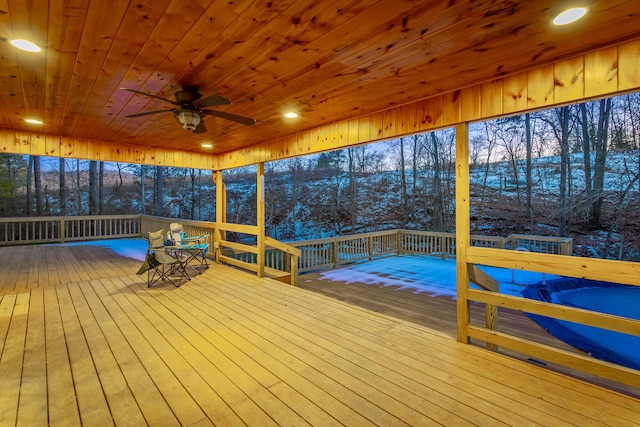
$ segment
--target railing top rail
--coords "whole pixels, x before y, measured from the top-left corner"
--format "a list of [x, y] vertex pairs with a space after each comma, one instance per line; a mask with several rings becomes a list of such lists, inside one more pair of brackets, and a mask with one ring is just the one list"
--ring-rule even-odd
[[505, 238], [507, 240], [511, 240], [518, 239], [536, 241], [543, 241], [561, 243], [565, 243], [573, 240], [569, 237], [564, 237], [542, 236], [536, 235], [516, 234], [512, 234]]
[[469, 237], [473, 240], [477, 240], [496, 241], [503, 241], [506, 239], [505, 238], [497, 236], [492, 236], [476, 235], [472, 235]]
[[0, 218], [0, 223], [30, 222], [54, 221], [65, 220], [85, 220], [108, 219], [136, 219], [141, 217], [141, 215], [135, 214], [129, 215], [99, 215], [77, 216], [48, 216], [26, 217], [10, 217]]
[[410, 234], [428, 236], [444, 237], [448, 237], [455, 236], [455, 233], [449, 232], [427, 231], [417, 230], [400, 229], [395, 231], [404, 234]]
[[174, 218], [161, 217], [157, 216], [145, 215], [139, 215], [141, 218], [146, 219], [165, 222], [171, 223], [174, 222], [196, 227], [209, 228], [213, 228], [217, 225], [215, 222], [207, 221], [202, 221], [186, 219]]
[[265, 243], [270, 246], [274, 248], [295, 256], [301, 256], [301, 250], [289, 244], [282, 242], [270, 237], [266, 236], [265, 239]]
[[305, 246], [309, 245], [330, 243], [338, 241], [345, 241], [365, 238], [377, 236], [388, 235], [392, 235], [397, 234], [399, 230], [384, 230], [386, 231], [364, 233], [360, 234], [353, 234], [326, 238], [305, 240], [290, 242], [286, 243], [293, 246]]

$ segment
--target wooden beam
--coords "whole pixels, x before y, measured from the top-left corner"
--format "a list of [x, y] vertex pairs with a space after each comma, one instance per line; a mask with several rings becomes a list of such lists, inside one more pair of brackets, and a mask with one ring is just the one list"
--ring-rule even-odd
[[546, 254], [499, 249], [473, 247], [469, 247], [466, 252], [468, 262], [475, 264], [527, 271], [539, 272], [597, 280], [640, 286], [640, 263], [570, 256], [564, 255]]
[[640, 80], [637, 76], [640, 65], [640, 41], [634, 41], [615, 46], [605, 48], [530, 70], [406, 104], [352, 119], [317, 127], [313, 129], [254, 146], [249, 150], [230, 152], [216, 155], [214, 168], [227, 169], [263, 162], [345, 148], [359, 144], [384, 140], [454, 126], [463, 122], [478, 121], [579, 102], [592, 99], [612, 96], [640, 89]]
[[216, 187], [216, 227], [214, 235], [214, 240], [219, 244], [216, 246], [214, 245], [216, 252], [216, 256], [219, 256], [221, 249], [219, 245], [220, 241], [226, 240], [226, 231], [220, 229], [218, 225], [221, 224], [226, 223], [226, 187], [223, 181], [223, 176], [222, 171], [213, 171], [212, 178]]
[[257, 168], [257, 172], [256, 195], [257, 199], [256, 208], [256, 216], [257, 214], [256, 222], [258, 231], [257, 232], [257, 247], [258, 251], [257, 256], [257, 273], [258, 277], [263, 277], [265, 269], [265, 200], [264, 193], [265, 189], [264, 184], [264, 163], [258, 163]]
[[0, 129], [0, 153], [33, 155], [72, 158], [91, 160], [151, 165], [160, 165], [174, 167], [191, 167], [201, 169], [213, 169], [214, 159], [213, 154], [208, 154], [156, 147], [152, 147], [126, 143], [114, 144], [100, 140], [71, 138], [37, 133]]
[[469, 278], [470, 282], [482, 288], [482, 289], [494, 292], [499, 292], [499, 283], [489, 275], [480, 269], [476, 265], [472, 264], [468, 264], [468, 268]]
[[469, 326], [470, 316], [469, 312], [470, 308], [467, 296], [469, 285], [469, 275], [467, 267], [466, 250], [470, 240], [470, 227], [469, 154], [468, 148], [469, 134], [469, 128], [467, 123], [463, 123], [456, 126], [456, 186], [456, 271], [457, 277], [456, 282], [457, 304], [457, 340], [464, 343], [469, 343], [467, 327]]

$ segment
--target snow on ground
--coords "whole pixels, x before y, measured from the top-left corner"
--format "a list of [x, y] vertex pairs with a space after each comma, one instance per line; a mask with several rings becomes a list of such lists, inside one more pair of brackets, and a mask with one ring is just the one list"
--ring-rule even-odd
[[[435, 296], [447, 296], [455, 299], [456, 293], [456, 266], [455, 259], [449, 259], [443, 260], [433, 257], [413, 255], [404, 255], [377, 259], [372, 261], [351, 265], [341, 268], [321, 273], [321, 278], [325, 280], [352, 283], [356, 282], [380, 286], [395, 286], [401, 289], [412, 289], [418, 293], [429, 293]], [[557, 277], [546, 274], [524, 271], [517, 271], [492, 267], [480, 267], [488, 274], [499, 282], [501, 292], [513, 295], [521, 296], [520, 292], [526, 285]]]
[[139, 239], [123, 239], [105, 240], [87, 241], [66, 243], [66, 245], [88, 245], [101, 246], [110, 249], [120, 255], [142, 261], [144, 261], [148, 246], [148, 242], [146, 240], [138, 238]]

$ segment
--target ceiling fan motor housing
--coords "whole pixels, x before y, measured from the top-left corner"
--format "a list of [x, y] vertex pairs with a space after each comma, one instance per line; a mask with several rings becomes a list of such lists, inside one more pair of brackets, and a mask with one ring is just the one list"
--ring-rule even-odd
[[183, 90], [177, 91], [174, 94], [176, 100], [180, 105], [191, 104], [204, 96], [198, 92], [197, 88], [189, 86], [183, 86]]

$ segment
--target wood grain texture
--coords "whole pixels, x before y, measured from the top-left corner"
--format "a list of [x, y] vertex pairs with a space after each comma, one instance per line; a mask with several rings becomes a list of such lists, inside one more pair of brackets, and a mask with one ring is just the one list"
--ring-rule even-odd
[[[44, 48], [40, 55], [15, 50], [9, 43], [0, 43], [0, 129], [50, 135], [75, 141], [96, 140], [108, 145], [135, 145], [139, 151], [155, 147], [204, 154], [238, 153], [232, 164], [257, 163], [269, 156], [252, 156], [257, 145], [374, 114], [383, 113], [383, 123], [367, 138], [360, 136], [359, 143], [431, 129], [440, 126], [435, 118], [419, 121], [395, 108], [457, 92], [473, 94], [470, 102], [460, 105], [464, 120], [523, 110], [489, 100], [500, 94], [509, 99], [499, 80], [596, 53], [585, 60], [583, 71], [600, 77], [584, 82], [588, 98], [638, 88], [637, 80], [630, 60], [637, 66], [637, 49], [630, 48], [618, 57], [621, 81], [616, 83], [612, 48], [639, 40], [636, 19], [640, 6], [628, 0], [593, 3], [587, 19], [575, 26], [551, 27], [549, 22], [560, 6], [552, 0], [483, 2], [468, 0], [455, 2], [375, 0], [356, 2], [289, 0], [281, 2], [238, 2], [192, 1], [188, 7], [178, 0], [92, 2], [85, 0], [61, 0], [44, 1], [1, 0], [0, 5], [3, 40], [18, 37], [32, 39]], [[249, 128], [220, 118], [206, 117], [207, 133], [195, 135], [179, 127], [171, 113], [132, 118], [128, 114], [165, 108], [165, 102], [119, 90], [124, 86], [173, 100], [174, 93], [186, 84], [196, 85], [204, 95], [221, 94], [233, 103], [216, 109], [257, 119], [258, 125]], [[537, 83], [534, 71], [527, 87], [528, 108], [538, 108], [575, 98], [569, 90], [580, 90], [573, 82], [577, 69], [555, 70], [562, 85], [554, 102], [548, 80]], [[281, 114], [290, 108], [301, 114], [297, 121], [284, 121]], [[23, 120], [27, 115], [44, 119], [43, 126], [27, 125]], [[444, 125], [456, 124], [447, 117], [451, 106], [445, 99], [442, 115]], [[476, 106], [478, 85], [484, 93], [480, 113]], [[106, 157], [117, 159], [120, 154], [105, 145]], [[214, 143], [210, 152], [199, 146], [204, 140]], [[352, 143], [337, 138], [336, 145]], [[46, 151], [56, 156], [56, 146]], [[71, 151], [85, 155], [80, 148]]]
[[[46, 416], [51, 424], [66, 425], [128, 423], [175, 425], [429, 425], [434, 424], [455, 425], [632, 425], [640, 408], [640, 400], [544, 369], [535, 365], [454, 341], [450, 335], [334, 299], [217, 264], [179, 288], [168, 286], [147, 289], [145, 281], [116, 263], [111, 267], [99, 266], [100, 277], [0, 296], [0, 370], [3, 376], [1, 423], [31, 426], [32, 417]], [[77, 267], [118, 256], [99, 256], [92, 260], [89, 253], [85, 258], [67, 262]], [[42, 369], [45, 352], [49, 363], [57, 362], [56, 369]], [[393, 298], [395, 290], [387, 290], [384, 299]], [[46, 342], [37, 337], [47, 334]], [[41, 396], [46, 385], [46, 400]]]

